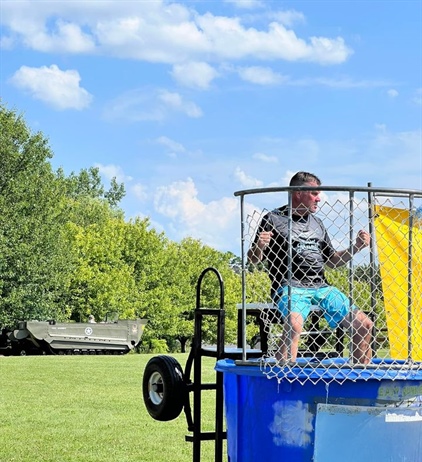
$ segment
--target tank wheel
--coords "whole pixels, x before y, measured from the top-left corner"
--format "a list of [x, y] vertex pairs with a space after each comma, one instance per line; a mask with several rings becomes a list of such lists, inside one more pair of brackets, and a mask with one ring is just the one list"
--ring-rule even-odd
[[143, 377], [143, 394], [144, 402], [148, 412], [155, 420], [162, 421], [168, 421], [177, 418], [180, 414], [184, 406], [187, 390], [186, 385], [184, 381], [182, 368], [176, 359], [169, 356], [162, 355], [150, 359], [146, 366]]

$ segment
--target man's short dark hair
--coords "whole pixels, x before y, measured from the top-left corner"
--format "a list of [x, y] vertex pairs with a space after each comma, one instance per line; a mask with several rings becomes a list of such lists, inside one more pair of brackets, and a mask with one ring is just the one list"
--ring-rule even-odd
[[312, 182], [316, 182], [318, 186], [321, 185], [321, 181], [315, 174], [307, 172], [299, 171], [301, 172], [298, 172], [291, 178], [289, 186], [301, 186], [307, 183]]

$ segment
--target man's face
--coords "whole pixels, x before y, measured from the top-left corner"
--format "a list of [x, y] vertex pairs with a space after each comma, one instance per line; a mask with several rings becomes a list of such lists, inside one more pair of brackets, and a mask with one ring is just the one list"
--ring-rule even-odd
[[[318, 210], [318, 204], [321, 200], [320, 195], [321, 192], [317, 190], [312, 191], [299, 191], [295, 193], [295, 199], [294, 207], [299, 214], [314, 213]], [[318, 187], [318, 184], [313, 181], [306, 183], [306, 186]]]

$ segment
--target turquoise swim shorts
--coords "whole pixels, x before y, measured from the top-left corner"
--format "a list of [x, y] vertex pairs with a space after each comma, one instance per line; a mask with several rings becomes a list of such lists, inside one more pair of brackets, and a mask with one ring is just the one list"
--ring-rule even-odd
[[[291, 291], [290, 295], [291, 299], [289, 308], [289, 288], [286, 286], [279, 290], [277, 294], [274, 298], [277, 305], [284, 318], [286, 318], [289, 312], [299, 313], [300, 313], [305, 321], [314, 306], [321, 309], [330, 327], [336, 329], [350, 311], [350, 301], [340, 290], [334, 287], [330, 286], [318, 288], [303, 288], [291, 287]], [[354, 310], [358, 308], [352, 304], [351, 309]]]

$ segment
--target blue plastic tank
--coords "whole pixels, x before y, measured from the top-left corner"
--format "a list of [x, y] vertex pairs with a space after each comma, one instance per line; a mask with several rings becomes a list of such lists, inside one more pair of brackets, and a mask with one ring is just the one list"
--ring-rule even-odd
[[259, 459], [268, 462], [422, 462], [422, 371], [410, 367], [403, 373], [403, 363], [396, 371], [392, 360], [374, 360], [372, 367], [353, 368], [342, 358], [323, 360], [321, 367], [305, 360], [296, 367], [288, 370], [281, 379], [273, 378], [269, 379], [260, 365], [256, 363], [238, 365], [232, 360], [221, 360], [216, 363], [216, 370], [223, 373], [227, 431], [228, 462], [255, 462]]

